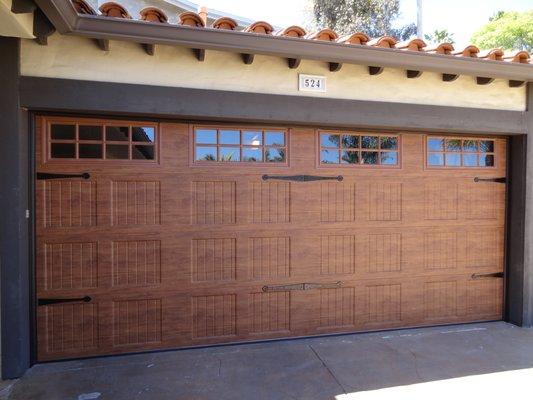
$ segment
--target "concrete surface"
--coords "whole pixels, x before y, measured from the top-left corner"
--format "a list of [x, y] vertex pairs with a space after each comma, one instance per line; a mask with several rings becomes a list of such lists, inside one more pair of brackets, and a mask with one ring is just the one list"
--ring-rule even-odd
[[36, 365], [22, 378], [12, 385], [8, 398], [14, 400], [79, 400], [196, 399], [200, 400], [251, 399], [334, 399], [341, 400], [364, 399], [390, 399], [491, 398], [509, 396], [508, 390], [523, 390], [522, 394], [530, 393], [533, 380], [533, 330], [520, 328], [501, 322], [426, 328], [292, 340], [101, 358]]

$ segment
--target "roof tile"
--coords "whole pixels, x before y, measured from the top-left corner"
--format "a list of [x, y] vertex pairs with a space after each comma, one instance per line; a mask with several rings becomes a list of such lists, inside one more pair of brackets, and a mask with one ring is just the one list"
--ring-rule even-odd
[[489, 50], [483, 51], [478, 54], [478, 58], [480, 58], [497, 61], [502, 61], [504, 53], [503, 50], [499, 49], [493, 49]]
[[450, 43], [441, 43], [437, 45], [429, 48], [425, 48], [425, 52], [436, 54], [446, 55], [450, 55], [455, 51], [454, 46]]
[[238, 24], [234, 19], [227, 17], [221, 17], [214, 21], [212, 25], [213, 28], [218, 29], [230, 30], [234, 30], [237, 28]]
[[402, 42], [396, 43], [395, 48], [404, 50], [413, 51], [425, 51], [423, 50], [427, 45], [422, 39], [416, 38], [415, 39], [407, 40]]
[[96, 15], [97, 15], [96, 11], [84, 0], [72, 0], [72, 3], [76, 10], [79, 14]]
[[276, 33], [277, 36], [294, 37], [300, 38], [305, 37], [306, 33], [305, 29], [295, 25], [294, 25], [283, 29], [277, 32]]
[[347, 44], [349, 44], [366, 45], [367, 43], [370, 39], [369, 38], [365, 33], [361, 32], [357, 32], [355, 33], [343, 36], [337, 39], [337, 42]]
[[397, 41], [394, 37], [388, 36], [382, 36], [382, 37], [371, 39], [367, 44], [371, 46], [377, 47], [388, 48], [394, 48], [397, 42]]
[[305, 38], [313, 40], [324, 41], [336, 41], [338, 37], [337, 33], [332, 30], [328, 28], [325, 28], [318, 31], [310, 33]]
[[261, 34], [265, 34], [269, 35], [273, 33], [273, 29], [272, 25], [267, 22], [263, 21], [259, 21], [252, 23], [252, 24], [243, 30], [246, 32]]
[[199, 14], [192, 12], [184, 12], [179, 15], [180, 24], [183, 25], [194, 27], [205, 27], [205, 23], [203, 19]]
[[504, 55], [503, 58], [506, 61], [508, 61], [527, 64], [528, 62], [531, 63], [530, 56], [528, 52], [526, 51], [517, 51], [516, 53]]
[[478, 54], [480, 51], [478, 47], [473, 45], [468, 45], [468, 46], [463, 49], [463, 50], [452, 52], [453, 55], [464, 57], [471, 57], [475, 58], [479, 55]]
[[131, 19], [131, 16], [125, 8], [121, 5], [115, 2], [108, 2], [101, 5], [99, 9], [103, 16], [118, 18], [122, 18]]
[[141, 10], [140, 13], [141, 20], [143, 20], [149, 22], [155, 22], [166, 23], [168, 22], [168, 18], [165, 13], [161, 10], [155, 7], [146, 7]]

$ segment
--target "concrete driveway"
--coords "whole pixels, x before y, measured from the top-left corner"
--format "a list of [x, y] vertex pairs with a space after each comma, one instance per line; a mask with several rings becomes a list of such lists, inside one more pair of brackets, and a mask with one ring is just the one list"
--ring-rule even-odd
[[163, 400], [192, 399], [197, 400], [254, 399], [335, 399], [340, 400], [363, 399], [419, 399], [462, 398], [466, 395], [483, 399], [509, 396], [508, 388], [530, 392], [533, 379], [533, 330], [520, 328], [501, 322], [431, 328], [427, 328], [258, 343], [123, 356], [107, 357], [36, 365], [9, 388], [11, 393], [7, 398], [15, 400], [80, 400], [99, 399], [127, 400], [146, 399]]

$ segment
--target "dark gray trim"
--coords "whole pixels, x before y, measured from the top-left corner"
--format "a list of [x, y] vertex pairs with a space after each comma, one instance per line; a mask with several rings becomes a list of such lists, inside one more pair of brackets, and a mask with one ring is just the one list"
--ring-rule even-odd
[[508, 143], [507, 200], [506, 233], [506, 269], [505, 302], [505, 320], [519, 326], [524, 324], [524, 254], [525, 214], [527, 150], [527, 135], [510, 136]]
[[357, 45], [347, 45], [338, 43], [276, 36], [207, 28], [193, 28], [186, 26], [148, 23], [143, 21], [88, 15], [78, 15], [69, 0], [35, 0], [60, 33], [99, 39], [110, 39], [131, 41], [139, 43], [150, 43], [183, 46], [196, 49], [208, 49], [249, 54], [260, 54], [291, 58], [315, 60], [328, 62], [399, 68], [454, 74], [529, 81], [533, 81], [533, 66], [526, 64], [501, 62], [474, 58], [416, 52]]
[[20, 86], [21, 104], [25, 107], [42, 111], [75, 112], [95, 114], [138, 115], [167, 118], [193, 119], [307, 125], [326, 127], [347, 127], [375, 129], [396, 129], [422, 131], [495, 134], [525, 134], [524, 112], [395, 103], [332, 99], [316, 97], [291, 96], [182, 88], [177, 88], [129, 84], [28, 77], [22, 77]]
[[[525, 185], [526, 197], [525, 224], [524, 274], [523, 275], [523, 326], [533, 327], [533, 163], [530, 162], [526, 167], [526, 181]], [[528, 160], [533, 160], [533, 83], [528, 83], [527, 90], [527, 109], [525, 115], [525, 122], [528, 133], [527, 150], [526, 156]]]
[[18, 88], [19, 80], [20, 40], [15, 38], [0, 37], [0, 52], [2, 59], [0, 66], [0, 86], [3, 92], [0, 98], [0, 134], [2, 138], [0, 149], [0, 219], [0, 247], [2, 346], [2, 379], [19, 377], [30, 366], [30, 318], [29, 303], [30, 293], [28, 223], [25, 213], [28, 208], [28, 165], [29, 161], [27, 119], [27, 113], [20, 110]]

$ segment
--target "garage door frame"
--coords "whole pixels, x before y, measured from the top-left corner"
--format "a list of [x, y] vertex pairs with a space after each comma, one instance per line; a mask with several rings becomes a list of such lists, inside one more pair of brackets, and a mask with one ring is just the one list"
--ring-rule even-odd
[[[3, 170], [8, 170], [16, 164], [31, 163], [34, 148], [24, 149], [31, 136], [27, 125], [37, 113], [55, 112], [63, 114], [102, 114], [144, 119], [151, 118], [171, 118], [170, 109], [175, 110], [174, 118], [200, 119], [203, 115], [212, 120], [218, 111], [219, 119], [264, 123], [268, 116], [279, 123], [301, 123], [303, 113], [320, 118], [325, 115], [322, 110], [338, 110], [326, 120], [326, 125], [339, 127], [380, 128], [449, 133], [474, 133], [511, 134], [510, 145], [509, 200], [508, 228], [508, 233], [506, 320], [522, 326], [529, 326], [533, 318], [533, 298], [527, 289], [533, 273], [524, 267], [529, 253], [524, 245], [525, 233], [533, 230], [533, 223], [525, 219], [526, 155], [533, 156], [533, 149], [525, 149], [525, 133], [533, 131], [533, 96], [529, 96], [528, 112], [501, 111], [407, 104], [366, 102], [344, 100], [299, 98], [290, 106], [301, 112], [287, 113], [288, 96], [218, 92], [205, 90], [165, 88], [136, 85], [37, 78], [20, 78], [20, 106], [32, 111], [28, 114], [19, 111], [14, 113], [14, 104], [1, 104], [0, 109], [20, 136], [10, 135], [20, 158], [1, 157]], [[35, 343], [30, 344], [33, 331], [30, 326], [35, 311], [26, 313], [32, 303], [27, 275], [34, 268], [23, 256], [9, 261], [11, 274], [2, 274], [2, 350], [3, 378], [19, 377], [35, 360]], [[26, 200], [19, 192], [2, 198], [2, 219], [10, 213], [9, 207], [16, 203], [24, 204]], [[21, 214], [15, 222], [8, 218], [2, 232], [17, 231], [28, 222]], [[243, 103], [243, 107], [220, 110], [220, 103], [230, 103], [228, 96]], [[23, 188], [30, 190], [33, 175], [32, 171], [18, 181]], [[4, 241], [1, 254], [11, 254], [9, 247]], [[22, 232], [23, 239], [29, 240], [33, 232], [29, 228], [27, 233]], [[57, 96], [42, 97], [41, 93], [49, 93], [52, 87]], [[135, 99], [131, 103], [116, 101], [118, 95], [122, 99]], [[187, 92], [189, 96], [186, 103], [179, 100]], [[533, 91], [531, 82], [528, 87], [529, 94]], [[411, 118], [406, 117], [406, 109], [411, 113]], [[14, 80], [19, 80], [17, 69]], [[17, 97], [16, 88], [11, 92]], [[270, 109], [264, 104], [273, 104]], [[31, 346], [33, 355], [28, 354]], [[308, 120], [305, 125], [314, 124]], [[226, 101], [220, 102], [221, 95]]]

